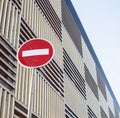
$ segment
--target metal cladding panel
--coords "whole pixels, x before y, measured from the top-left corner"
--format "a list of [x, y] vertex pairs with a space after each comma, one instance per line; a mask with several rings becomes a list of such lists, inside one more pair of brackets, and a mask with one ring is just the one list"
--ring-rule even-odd
[[114, 116], [115, 116], [114, 101], [108, 89], [106, 89], [107, 95], [107, 102], [110, 109]]
[[86, 94], [85, 81], [79, 72], [74, 64], [74, 63], [70, 58], [66, 51], [65, 50], [64, 48], [63, 52], [64, 56], [63, 54], [64, 62], [64, 69], [65, 73], [69, 76], [70, 80], [72, 81], [79, 91], [83, 96], [86, 100]]
[[1, 46], [0, 54], [1, 58], [0, 56], [0, 86], [1, 86], [12, 94], [14, 95], [15, 91], [15, 86], [16, 78], [15, 80], [16, 76], [16, 58], [15, 54], [16, 56], [16, 51], [8, 42], [4, 37], [0, 36], [0, 48]]
[[99, 99], [99, 104], [102, 108], [107, 116], [109, 116], [108, 106], [108, 102], [107, 104], [106, 100], [103, 95], [99, 88], [98, 87]]
[[97, 118], [97, 117], [90, 107], [87, 105], [88, 114], [88, 118]]
[[61, 11], [62, 10], [61, 6], [62, 8], [61, 3], [62, 0], [49, 0], [49, 1], [53, 7], [60, 20], [62, 21], [62, 14]]
[[88, 105], [96, 117], [99, 118], [100, 117], [100, 113], [99, 102], [93, 93], [91, 89], [87, 83], [86, 84], [86, 88], [87, 102], [86, 100], [87, 105]]
[[[60, 40], [62, 40], [61, 26], [61, 22], [58, 16], [52, 6], [48, 0], [47, 1], [41, 0], [42, 1], [36, 0], [35, 0], [37, 4], [41, 10], [44, 15], [45, 15], [46, 19], [49, 23], [58, 37], [59, 37]], [[37, 18], [37, 15], [36, 16]]]
[[78, 117], [69, 106], [65, 104], [65, 118], [78, 118]]
[[1, 18], [0, 26], [0, 30], [2, 35], [4, 35], [6, 39], [9, 43], [10, 44], [14, 47], [13, 48], [17, 49], [18, 44], [19, 36], [20, 25], [21, 13], [16, 5], [16, 3], [15, 5], [12, 1], [6, 0], [4, 0], [3, 9], [1, 10], [2, 12], [1, 16], [0, 20]]
[[119, 110], [117, 108], [116, 104], [114, 104], [115, 113], [115, 117], [118, 118], [119, 118]]
[[14, 112], [14, 103], [15, 97], [8, 92], [4, 89], [3, 90], [0, 86], [0, 118], [13, 118]]
[[120, 105], [119, 105], [113, 92], [110, 85], [104, 72], [102, 67], [101, 66], [101, 65], [98, 59], [92, 46], [86, 32], [85, 31], [79, 17], [78, 16], [76, 12], [74, 7], [73, 6], [71, 1], [69, 0], [65, 0], [66, 3], [75, 21], [79, 29], [79, 31], [80, 31], [83, 38], [89, 50], [91, 55], [92, 55], [94, 61], [97, 67], [100, 71], [104, 81], [106, 85], [109, 90], [111, 95], [113, 98], [116, 105], [120, 112]]
[[87, 112], [86, 109], [87, 111], [86, 106], [86, 102], [83, 96], [81, 95], [76, 87], [72, 82], [66, 74], [65, 77], [65, 102], [71, 109], [76, 115], [78, 117], [83, 118], [87, 118]]
[[98, 87], [95, 82], [87, 67], [84, 63], [85, 73], [85, 78], [87, 83], [91, 89], [98, 101], [99, 101], [98, 88]]
[[17, 64], [17, 73], [16, 80], [17, 78], [16, 85], [16, 90], [15, 97], [25, 105], [28, 106], [29, 93], [30, 89], [30, 84], [32, 81], [32, 77], [33, 69], [29, 69], [24, 67], [19, 64]]
[[0, 3], [0, 40], [0, 49], [1, 47], [0, 54], [1, 57], [0, 62], [0, 88], [2, 88], [1, 94], [0, 97], [0, 118], [12, 118], [14, 117], [15, 99], [15, 94], [16, 88], [15, 90], [16, 80], [16, 69], [17, 71], [16, 64], [17, 61], [16, 56], [16, 51], [18, 47], [20, 30], [21, 10], [20, 12], [21, 3], [20, 1], [14, 2], [15, 1], [5, 0], [1, 0]]
[[72, 16], [72, 15], [69, 9], [66, 4], [65, 0], [62, 0], [62, 16], [63, 20], [62, 18], [63, 22], [63, 23], [69, 34], [71, 38], [76, 46], [78, 50], [82, 57], [82, 50], [81, 35], [80, 30], [79, 30], [77, 25], [73, 17]]
[[64, 100], [62, 96], [61, 98], [61, 95], [50, 85], [48, 81], [47, 82], [45, 78], [39, 71], [35, 71], [35, 76], [34, 74], [35, 80], [35, 85], [33, 89], [34, 89], [32, 105], [32, 109], [34, 113], [35, 114], [40, 117], [45, 118], [63, 118], [64, 114]]
[[97, 74], [98, 86], [101, 91], [103, 95], [107, 102], [107, 96], [106, 89], [106, 85], [104, 81], [100, 72], [96, 66]]
[[109, 109], [109, 117], [111, 118], [115, 118], [115, 117], [112, 112], [110, 108]]
[[101, 113], [101, 118], [108, 118], [108, 116], [102, 108], [103, 107], [100, 107]]
[[[22, 15], [23, 17], [37, 36], [39, 36], [39, 33], [41, 29], [42, 29], [44, 24], [42, 19], [40, 18], [44, 17], [44, 21], [45, 19], [48, 24], [46, 25], [50, 25], [50, 26], [57, 36], [58, 36], [59, 40], [62, 40], [61, 33], [61, 22], [55, 11], [52, 6], [48, 0], [45, 2], [42, 0], [41, 1], [37, 0], [23, 0], [22, 2], [23, 6], [22, 4], [23, 9], [22, 7], [23, 10]], [[41, 34], [40, 37], [42, 37]]]
[[66, 50], [69, 55], [69, 56], [74, 63], [76, 67], [81, 74], [84, 79], [84, 67], [83, 60], [80, 54], [75, 45], [68, 32], [67, 33], [67, 29], [63, 26], [65, 25], [62, 25], [62, 30], [63, 44], [64, 49]]
[[96, 84], [98, 85], [96, 71], [96, 66], [92, 56], [85, 42], [84, 41], [83, 37], [82, 39], [82, 43], [83, 57], [83, 61], [86, 65], [89, 70], [89, 71], [91, 74]]

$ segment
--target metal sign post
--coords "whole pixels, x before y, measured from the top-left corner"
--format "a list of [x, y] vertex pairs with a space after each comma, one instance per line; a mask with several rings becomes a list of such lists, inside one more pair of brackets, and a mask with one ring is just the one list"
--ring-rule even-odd
[[31, 111], [32, 113], [32, 100], [34, 91], [35, 83], [35, 69], [33, 69], [32, 77], [31, 78], [30, 89], [29, 94], [28, 107], [28, 117], [26, 118], [31, 118], [31, 113], [32, 115]]

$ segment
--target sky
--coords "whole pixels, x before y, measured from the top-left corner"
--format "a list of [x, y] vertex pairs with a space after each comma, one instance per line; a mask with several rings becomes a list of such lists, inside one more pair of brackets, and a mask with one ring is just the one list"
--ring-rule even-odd
[[87, 34], [92, 45], [97, 56], [102, 67], [110, 85], [117, 100], [120, 107], [120, 0], [71, 0], [78, 15]]

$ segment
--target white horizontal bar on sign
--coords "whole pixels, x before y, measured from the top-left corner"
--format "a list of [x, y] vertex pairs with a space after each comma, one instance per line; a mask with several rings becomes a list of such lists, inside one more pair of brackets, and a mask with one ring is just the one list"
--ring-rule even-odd
[[22, 57], [32, 56], [45, 55], [49, 55], [49, 49], [36, 49], [32, 50], [26, 50], [22, 52]]

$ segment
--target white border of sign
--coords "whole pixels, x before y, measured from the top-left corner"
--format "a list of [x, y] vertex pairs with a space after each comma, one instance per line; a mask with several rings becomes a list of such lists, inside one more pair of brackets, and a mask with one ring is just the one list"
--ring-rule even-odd
[[[17, 54], [17, 60], [19, 63], [20, 64], [24, 67], [27, 68], [36, 68], [44, 66], [48, 64], [53, 58], [55, 54], [55, 50], [53, 44], [49, 41], [45, 39], [41, 38], [32, 38], [34, 39], [30, 39], [26, 41], [21, 45], [20, 46], [18, 49]], [[19, 61], [18, 54], [19, 51], [23, 45], [32, 40], [36, 40], [35, 39], [39, 40], [43, 40], [47, 42], [52, 46], [53, 50], [53, 54], [49, 61], [44, 64], [40, 66], [29, 67], [29, 66], [24, 65]]]

